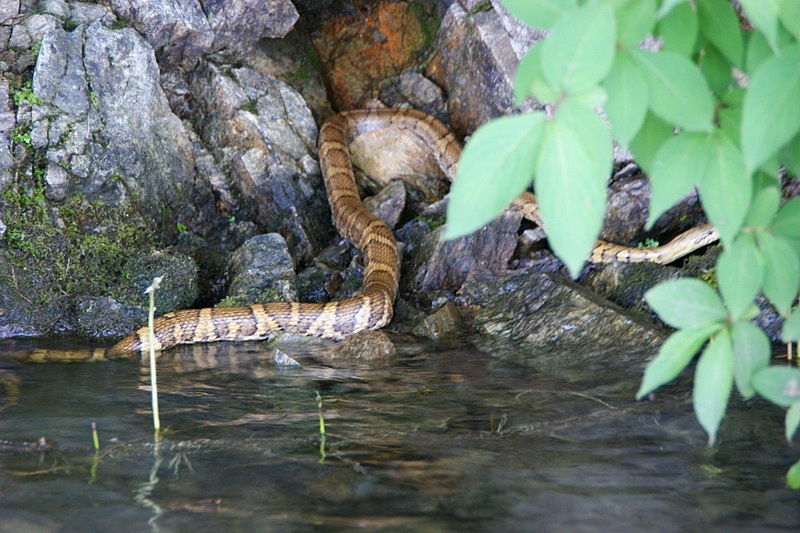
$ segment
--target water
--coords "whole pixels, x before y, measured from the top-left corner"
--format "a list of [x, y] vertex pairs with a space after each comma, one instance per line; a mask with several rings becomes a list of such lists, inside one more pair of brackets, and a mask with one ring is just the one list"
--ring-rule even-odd
[[[389, 531], [790, 531], [800, 527], [800, 493], [784, 489], [784, 473], [800, 454], [783, 440], [783, 412], [763, 402], [733, 400], [718, 447], [711, 449], [694, 418], [685, 381], [659, 392], [653, 402], [634, 402], [640, 369], [605, 366], [537, 364], [543, 356], [461, 342], [436, 346], [398, 341], [399, 359], [389, 367], [330, 367], [314, 359], [326, 346], [288, 346], [283, 350], [303, 364], [300, 368], [277, 367], [273, 361], [273, 347], [257, 343], [230, 343], [176, 351], [159, 361], [161, 420], [167, 432], [154, 444], [146, 365], [138, 361], [72, 364], [19, 364], [10, 357], [11, 351], [31, 348], [30, 343], [0, 345], [0, 378], [16, 375], [20, 394], [0, 395], [0, 441], [33, 442], [43, 435], [55, 447], [50, 452], [0, 451], [0, 531], [209, 531], [333, 531], [359, 529]], [[93, 452], [90, 423], [97, 423], [102, 448]], [[324, 460], [320, 445], [320, 411], [326, 426]], [[620, 354], [618, 361], [629, 361], [632, 354]]]

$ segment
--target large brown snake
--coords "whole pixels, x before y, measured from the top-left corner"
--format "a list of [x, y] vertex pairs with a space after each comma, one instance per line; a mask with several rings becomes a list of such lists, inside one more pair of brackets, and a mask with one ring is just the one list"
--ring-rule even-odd
[[[333, 116], [322, 125], [318, 141], [320, 164], [335, 225], [341, 234], [361, 250], [364, 262], [363, 290], [357, 296], [324, 304], [292, 302], [278, 302], [237, 307], [224, 307], [184, 310], [159, 316], [154, 323], [155, 350], [162, 350], [176, 345], [221, 341], [241, 341], [266, 339], [280, 331], [332, 339], [339, 339], [362, 330], [378, 329], [390, 322], [398, 287], [400, 257], [393, 234], [383, 222], [365, 209], [358, 194], [348, 146], [353, 138], [365, 132], [390, 128], [396, 130], [398, 135], [412, 136], [431, 148], [434, 157], [444, 174], [453, 180], [461, 148], [459, 141], [441, 122], [423, 112], [407, 109], [377, 109], [344, 112]], [[633, 248], [599, 241], [590, 255], [593, 262], [623, 261], [627, 262], [648, 261], [666, 263], [718, 239], [716, 230], [708, 224], [689, 230], [664, 246], [648, 249]], [[149, 349], [147, 327], [142, 327], [112, 347], [111, 353], [144, 352]], [[527, 192], [513, 203], [527, 218], [540, 222], [534, 196]]]

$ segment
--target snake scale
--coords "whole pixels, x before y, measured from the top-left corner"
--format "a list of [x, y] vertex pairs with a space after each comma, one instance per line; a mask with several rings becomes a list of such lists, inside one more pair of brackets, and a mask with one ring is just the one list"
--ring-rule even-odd
[[[352, 139], [365, 132], [389, 128], [404, 136], [410, 136], [430, 147], [434, 158], [444, 174], [453, 180], [462, 146], [453, 133], [434, 117], [413, 109], [371, 109], [344, 112], [334, 115], [323, 124], [318, 139], [320, 164], [334, 223], [341, 235], [357, 246], [363, 254], [364, 267], [363, 290], [357, 295], [347, 299], [325, 303], [277, 302], [237, 307], [222, 307], [184, 310], [163, 315], [154, 321], [155, 350], [163, 350], [176, 345], [222, 341], [241, 341], [266, 339], [280, 331], [332, 339], [339, 339], [362, 330], [379, 329], [390, 322], [398, 289], [400, 256], [393, 234], [383, 222], [365, 209], [359, 196], [348, 146]], [[626, 261], [650, 261], [667, 263], [717, 239], [716, 229], [705, 224], [692, 229], [660, 248], [640, 249], [599, 241], [592, 252], [591, 260], [595, 262]], [[149, 349], [147, 327], [142, 327], [115, 345], [110, 353], [143, 352]], [[533, 194], [525, 193], [513, 203], [529, 219], [540, 222]]]

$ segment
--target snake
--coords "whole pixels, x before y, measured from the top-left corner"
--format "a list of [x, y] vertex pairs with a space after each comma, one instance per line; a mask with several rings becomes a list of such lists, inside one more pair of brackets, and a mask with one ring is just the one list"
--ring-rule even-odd
[[[267, 339], [281, 332], [338, 340], [360, 331], [381, 329], [391, 321], [400, 278], [400, 253], [393, 234], [384, 222], [365, 208], [358, 193], [349, 145], [353, 139], [364, 133], [386, 129], [430, 147], [433, 158], [443, 174], [452, 181], [455, 177], [462, 146], [455, 134], [437, 118], [418, 110], [381, 108], [340, 112], [327, 119], [320, 128], [318, 139], [319, 161], [334, 224], [340, 234], [359, 249], [363, 257], [364, 269], [362, 290], [354, 297], [326, 303], [273, 302], [234, 307], [215, 307], [171, 312], [156, 318], [153, 325], [154, 351], [165, 350], [177, 345], [225, 341], [247, 341]], [[648, 249], [629, 247], [598, 240], [589, 259], [594, 262], [647, 262], [668, 263], [718, 239], [718, 233], [711, 225], [703, 224], [686, 231], [665, 245]], [[148, 327], [144, 326], [124, 338], [109, 350], [114, 354], [146, 352], [151, 348]], [[525, 217], [541, 225], [534, 194], [525, 192], [512, 203], [512, 208], [521, 209]]]

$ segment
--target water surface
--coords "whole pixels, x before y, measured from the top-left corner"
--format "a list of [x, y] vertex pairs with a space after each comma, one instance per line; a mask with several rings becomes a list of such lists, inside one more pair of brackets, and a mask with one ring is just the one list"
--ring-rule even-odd
[[[0, 403], [0, 440], [21, 444], [45, 437], [52, 449], [40, 452], [10, 447], [0, 454], [0, 531], [332, 531], [357, 529], [391, 531], [790, 531], [800, 527], [800, 494], [784, 488], [784, 474], [799, 454], [783, 438], [783, 412], [763, 402], [734, 399], [717, 447], [710, 449], [693, 415], [685, 381], [660, 391], [652, 401], [634, 402], [640, 369], [629, 372], [618, 365], [557, 365], [523, 351], [478, 346], [468, 341], [430, 346], [398, 339], [399, 358], [384, 367], [332, 367], [319, 361], [327, 345], [282, 347], [301, 367], [277, 367], [272, 347], [262, 343], [231, 343], [176, 350], [159, 360], [161, 419], [166, 431], [157, 444], [153, 439], [147, 366], [139, 361], [68, 364], [19, 364], [10, 354], [33, 346], [33, 340], [0, 345], [0, 365], [10, 389]], [[93, 451], [90, 423], [98, 424], [101, 448]], [[325, 425], [325, 446], [321, 449], [320, 412]], [[648, 354], [619, 354], [619, 362]], [[558, 355], [568, 362], [573, 354]]]

